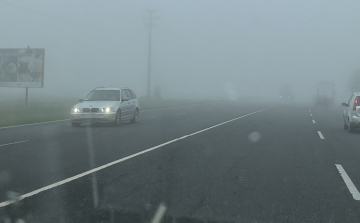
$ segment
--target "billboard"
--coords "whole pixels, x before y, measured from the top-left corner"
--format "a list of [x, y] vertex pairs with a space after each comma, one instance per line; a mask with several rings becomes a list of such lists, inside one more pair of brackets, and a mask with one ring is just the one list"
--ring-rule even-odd
[[39, 88], [43, 88], [44, 78], [44, 67], [45, 49], [39, 48], [25, 48], [21, 49], [0, 49], [0, 87], [20, 87]]

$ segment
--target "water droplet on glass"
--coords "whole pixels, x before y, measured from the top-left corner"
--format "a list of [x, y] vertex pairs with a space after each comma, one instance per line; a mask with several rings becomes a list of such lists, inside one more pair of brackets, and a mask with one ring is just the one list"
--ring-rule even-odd
[[258, 132], [255, 131], [250, 133], [248, 138], [249, 138], [250, 141], [255, 143], [256, 142], [260, 140], [261, 136], [262, 135]]

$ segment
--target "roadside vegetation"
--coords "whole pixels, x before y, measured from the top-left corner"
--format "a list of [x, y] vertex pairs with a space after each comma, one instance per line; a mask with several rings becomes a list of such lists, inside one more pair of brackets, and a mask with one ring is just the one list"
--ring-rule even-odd
[[[52, 101], [32, 102], [26, 107], [23, 101], [7, 102], [0, 102], [0, 127], [26, 124], [30, 124], [39, 122], [43, 122], [61, 120], [70, 118], [70, 111], [73, 106], [79, 101], [70, 99], [65, 101]], [[139, 102], [142, 110], [148, 110], [182, 106], [213, 102], [209, 100], [190, 100], [178, 99], [156, 100], [148, 101], [140, 98]]]

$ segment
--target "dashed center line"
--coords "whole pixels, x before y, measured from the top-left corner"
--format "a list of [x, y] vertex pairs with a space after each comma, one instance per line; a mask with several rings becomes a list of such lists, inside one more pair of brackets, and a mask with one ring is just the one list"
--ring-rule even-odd
[[312, 116], [312, 114], [309, 115]]
[[311, 121], [315, 124], [316, 123], [314, 119]]
[[358, 190], [351, 180], [342, 166], [343, 165], [337, 164], [334, 165], [337, 167], [337, 168], [347, 187], [355, 200], [359, 201], [360, 199], [360, 194]]
[[0, 147], [11, 145], [16, 144], [28, 142], [28, 140], [23, 140], [25, 141], [21, 141], [10, 143], [0, 145]]
[[321, 139], [325, 139], [322, 133], [320, 132], [322, 131], [317, 131], [320, 138]]

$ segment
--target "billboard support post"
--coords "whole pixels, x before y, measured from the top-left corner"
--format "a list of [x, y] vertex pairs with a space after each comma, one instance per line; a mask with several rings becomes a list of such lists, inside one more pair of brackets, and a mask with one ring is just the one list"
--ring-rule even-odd
[[26, 95], [25, 106], [29, 105], [28, 104], [28, 87], [26, 87]]

